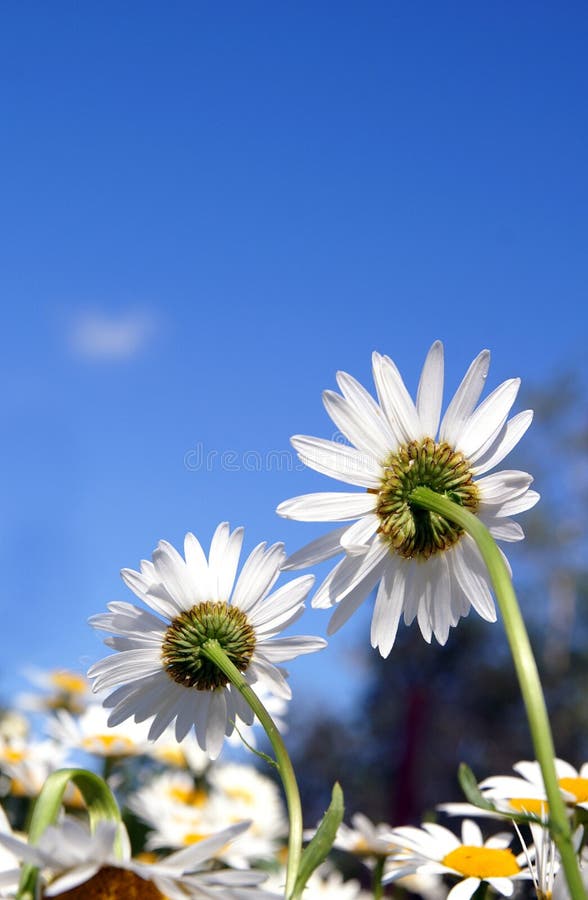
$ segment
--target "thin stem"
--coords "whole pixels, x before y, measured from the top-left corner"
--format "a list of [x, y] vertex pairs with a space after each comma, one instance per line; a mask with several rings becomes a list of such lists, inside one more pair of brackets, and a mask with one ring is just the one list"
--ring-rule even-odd
[[372, 887], [374, 900], [380, 900], [383, 896], [383, 887], [382, 880], [386, 858], [385, 856], [378, 856], [374, 865], [372, 880]]
[[541, 768], [550, 810], [550, 829], [559, 851], [572, 900], [585, 900], [586, 896], [572, 840], [571, 828], [559, 787], [554, 763], [555, 751], [546, 706], [535, 660], [525, 625], [507, 567], [500, 551], [485, 525], [472, 513], [445, 497], [426, 487], [418, 487], [411, 494], [411, 503], [437, 513], [463, 528], [475, 541], [487, 567], [502, 616], [526, 711], [536, 756]]
[[201, 647], [202, 653], [219, 668], [246, 700], [264, 728], [273, 748], [286, 796], [290, 825], [285, 893], [286, 900], [292, 898], [302, 851], [303, 825], [301, 801], [293, 767], [281, 735], [271, 717], [242, 674], [231, 661], [215, 639], [209, 639]]

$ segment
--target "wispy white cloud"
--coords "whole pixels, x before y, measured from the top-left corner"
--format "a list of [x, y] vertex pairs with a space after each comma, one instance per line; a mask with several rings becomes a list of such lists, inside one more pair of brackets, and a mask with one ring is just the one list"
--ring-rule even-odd
[[111, 361], [131, 359], [139, 355], [153, 338], [156, 331], [156, 318], [150, 313], [138, 311], [131, 311], [115, 314], [88, 310], [78, 314], [70, 325], [69, 334], [70, 348], [74, 354], [85, 359], [95, 361]]

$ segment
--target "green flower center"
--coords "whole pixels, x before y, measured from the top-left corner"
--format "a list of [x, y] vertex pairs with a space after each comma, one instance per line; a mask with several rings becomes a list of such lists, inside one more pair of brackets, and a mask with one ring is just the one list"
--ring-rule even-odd
[[243, 611], [224, 602], [207, 601], [196, 605], [175, 618], [167, 629], [162, 645], [162, 659], [165, 670], [173, 680], [185, 687], [194, 687], [200, 690], [211, 690], [226, 686], [229, 680], [202, 652], [201, 648], [206, 641], [215, 639], [239, 671], [247, 670], [256, 644], [255, 633]]
[[379, 532], [389, 541], [391, 549], [405, 558], [427, 559], [434, 554], [445, 551], [458, 542], [464, 530], [438, 514], [411, 504], [410, 497], [416, 487], [427, 487], [473, 512], [477, 510], [479, 503], [479, 493], [472, 474], [470, 465], [462, 453], [454, 450], [446, 443], [437, 443], [429, 437], [419, 441], [413, 441], [391, 454], [384, 463], [384, 474], [378, 496], [376, 511], [381, 521]]

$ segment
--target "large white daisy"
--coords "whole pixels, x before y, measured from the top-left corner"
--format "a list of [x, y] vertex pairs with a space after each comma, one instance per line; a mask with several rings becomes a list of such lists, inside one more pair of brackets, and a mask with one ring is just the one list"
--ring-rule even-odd
[[304, 600], [313, 583], [313, 576], [302, 576], [271, 592], [285, 559], [284, 544], [259, 544], [251, 553], [236, 580], [244, 529], [230, 531], [228, 523], [221, 523], [213, 534], [208, 560], [197, 538], [189, 532], [184, 542], [185, 559], [168, 543], [161, 540], [150, 561], [142, 561], [140, 572], [124, 569], [121, 577], [152, 612], [122, 601], [108, 604], [109, 612], [89, 619], [94, 628], [115, 634], [104, 641], [118, 652], [95, 663], [89, 670], [95, 692], [116, 688], [103, 702], [112, 709], [108, 724], [116, 725], [132, 716], [138, 722], [153, 719], [147, 736], [156, 740], [175, 719], [176, 740], [181, 741], [194, 726], [199, 743], [213, 758], [219, 754], [225, 735], [230, 735], [237, 719], [251, 725], [254, 715], [248, 704], [215, 665], [200, 651], [203, 643], [215, 638], [250, 684], [257, 684], [288, 700], [292, 695], [283, 671], [276, 664], [325, 647], [325, 640], [313, 636], [277, 637], [280, 631], [298, 619], [304, 608]]
[[[237, 872], [229, 869], [209, 869], [209, 863], [220, 848], [240, 835], [249, 826], [247, 822], [236, 824], [202, 840], [199, 844], [168, 855], [153, 863], [147, 863], [131, 858], [129, 838], [123, 826], [111, 821], [100, 820], [92, 834], [82, 821], [66, 817], [57, 825], [47, 827], [35, 847], [15, 836], [0, 833], [0, 843], [16, 857], [41, 869], [43, 873], [42, 897], [66, 897], [70, 900], [86, 900], [90, 898], [105, 897], [121, 900], [140, 897], [144, 900], [181, 900], [211, 896], [234, 900], [267, 900], [275, 896], [257, 887], [265, 878], [265, 874], [251, 870]], [[117, 834], [122, 845], [122, 852], [117, 852], [115, 845]]]
[[516, 856], [509, 848], [513, 835], [504, 833], [493, 836], [485, 841], [478, 826], [472, 820], [466, 820], [462, 823], [461, 840], [448, 829], [435, 823], [426, 823], [420, 828], [410, 826], [397, 828], [390, 831], [389, 838], [400, 850], [397, 854], [389, 858], [383, 883], [390, 883], [412, 874], [457, 875], [461, 879], [448, 893], [448, 900], [468, 900], [483, 881], [489, 883], [496, 891], [504, 896], [513, 895], [514, 881], [530, 877], [525, 853]]
[[484, 350], [475, 358], [441, 420], [444, 368], [442, 343], [433, 343], [422, 370], [415, 405], [392, 359], [373, 353], [373, 372], [378, 402], [351, 375], [341, 372], [336, 376], [341, 393], [323, 392], [324, 407], [351, 446], [319, 438], [297, 435], [291, 441], [303, 464], [340, 481], [366, 489], [362, 492], [306, 494], [281, 503], [277, 512], [284, 517], [305, 521], [356, 521], [320, 537], [289, 558], [284, 569], [304, 568], [344, 552], [344, 556], [318, 589], [311, 604], [322, 609], [338, 604], [328, 627], [331, 634], [343, 625], [378, 583], [370, 640], [385, 658], [392, 648], [402, 612], [407, 626], [416, 618], [425, 639], [446, 642], [450, 628], [473, 607], [486, 621], [495, 621], [496, 615], [487, 572], [474, 541], [464, 531], [437, 514], [411, 505], [410, 494], [417, 486], [426, 486], [476, 513], [498, 541], [518, 541], [524, 537], [522, 529], [510, 516], [533, 507], [540, 495], [529, 489], [533, 478], [523, 471], [503, 470], [487, 475], [516, 445], [531, 423], [533, 413], [529, 410], [507, 419], [519, 389], [519, 378], [505, 381], [477, 406], [487, 376], [490, 354]]

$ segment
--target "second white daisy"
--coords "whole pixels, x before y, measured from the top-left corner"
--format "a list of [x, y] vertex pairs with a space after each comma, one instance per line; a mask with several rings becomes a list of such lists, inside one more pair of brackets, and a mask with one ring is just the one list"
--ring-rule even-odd
[[206, 640], [215, 639], [248, 682], [268, 689], [274, 694], [289, 700], [291, 693], [283, 672], [276, 664], [325, 647], [325, 640], [311, 636], [277, 637], [281, 631], [299, 618], [304, 608], [304, 600], [314, 581], [312, 576], [302, 576], [271, 592], [285, 558], [284, 544], [259, 544], [251, 553], [236, 579], [244, 529], [230, 531], [228, 523], [221, 523], [213, 536], [208, 559], [194, 534], [187, 534], [184, 542], [185, 559], [168, 543], [161, 540], [150, 561], [142, 561], [140, 572], [126, 569], [121, 573], [125, 582], [151, 610], [146, 610], [126, 602], [110, 602], [108, 613], [96, 615], [90, 621], [94, 628], [114, 634], [104, 642], [118, 652], [94, 664], [89, 671], [95, 691], [114, 689], [103, 703], [112, 709], [108, 722], [113, 726], [132, 716], [138, 722], [153, 718], [148, 737], [156, 740], [175, 719], [175, 736], [180, 742], [193, 726], [200, 744], [214, 759], [220, 751], [225, 735], [230, 735], [237, 719], [251, 725], [254, 717], [251, 709], [216, 666], [200, 651]]
[[519, 388], [519, 379], [506, 380], [476, 407], [485, 383], [491, 354], [485, 350], [475, 358], [441, 420], [444, 367], [442, 344], [437, 340], [430, 349], [422, 371], [415, 405], [392, 359], [373, 353], [373, 372], [379, 403], [352, 377], [342, 371], [336, 376], [342, 395], [326, 390], [323, 397], [328, 414], [352, 446], [299, 434], [291, 440], [303, 464], [345, 483], [364, 488], [363, 492], [315, 493], [289, 499], [278, 506], [278, 513], [288, 518], [306, 521], [354, 521], [314, 541], [287, 560], [286, 569], [304, 568], [343, 552], [345, 556], [330, 573], [313, 598], [313, 606], [322, 608], [337, 605], [329, 626], [330, 634], [341, 627], [378, 584], [370, 641], [384, 657], [390, 653], [402, 613], [407, 625], [416, 618], [424, 638], [445, 644], [450, 628], [473, 607], [486, 621], [497, 619], [487, 573], [473, 538], [443, 517], [411, 504], [411, 492], [418, 487], [425, 486], [463, 506], [482, 520], [496, 540], [516, 541], [523, 538], [522, 528], [510, 516], [533, 507], [539, 496], [529, 488], [533, 478], [525, 472], [509, 470], [486, 474], [502, 461], [526, 431], [533, 417], [529, 410], [507, 419]]

